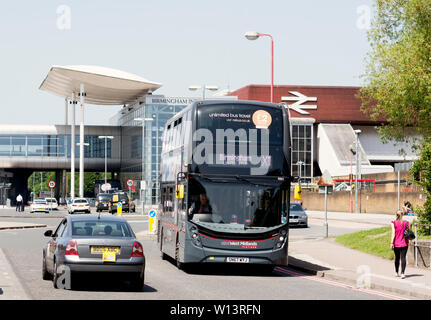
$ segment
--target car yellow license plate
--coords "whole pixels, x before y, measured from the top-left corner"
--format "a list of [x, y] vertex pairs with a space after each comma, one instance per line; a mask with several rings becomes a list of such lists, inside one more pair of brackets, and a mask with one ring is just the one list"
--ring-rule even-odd
[[91, 253], [93, 254], [102, 253], [102, 254], [106, 252], [109, 253], [115, 253], [115, 254], [119, 252], [119, 247], [100, 246], [91, 246]]

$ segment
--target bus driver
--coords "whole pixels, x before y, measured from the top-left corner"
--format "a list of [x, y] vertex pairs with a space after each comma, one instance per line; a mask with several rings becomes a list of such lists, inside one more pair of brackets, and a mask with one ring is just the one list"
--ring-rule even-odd
[[207, 195], [204, 193], [202, 194], [200, 194], [200, 203], [198, 203], [194, 202], [189, 209], [189, 215], [191, 215], [197, 213], [212, 213], [212, 209], [209, 203]]

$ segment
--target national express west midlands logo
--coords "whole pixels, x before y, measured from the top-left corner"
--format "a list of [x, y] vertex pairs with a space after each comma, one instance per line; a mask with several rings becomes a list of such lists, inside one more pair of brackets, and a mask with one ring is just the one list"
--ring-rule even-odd
[[310, 115], [310, 113], [306, 111], [305, 110], [305, 109], [312, 110], [317, 110], [317, 105], [304, 105], [304, 103], [309, 102], [317, 102], [317, 97], [308, 97], [298, 92], [294, 91], [289, 91], [290, 94], [294, 95], [294, 97], [290, 96], [282, 96], [281, 99], [284, 102], [289, 102], [296, 101], [292, 104], [288, 104], [289, 108], [290, 109], [295, 111], [303, 115]]

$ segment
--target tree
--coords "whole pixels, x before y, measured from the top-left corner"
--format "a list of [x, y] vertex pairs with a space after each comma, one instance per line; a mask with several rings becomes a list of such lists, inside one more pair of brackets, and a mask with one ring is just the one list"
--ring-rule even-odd
[[421, 136], [429, 137], [431, 133], [431, 4], [431, 0], [376, 0], [377, 12], [368, 35], [372, 51], [367, 55], [367, 64], [365, 73], [362, 77], [365, 81], [365, 86], [359, 91], [363, 102], [362, 109], [371, 119], [378, 121], [384, 121], [385, 125], [378, 127], [379, 132], [384, 140], [391, 139], [398, 141], [405, 141], [408, 136], [406, 133], [412, 128], [416, 129]]
[[[424, 143], [421, 149], [420, 158], [414, 164], [410, 171], [413, 175], [414, 179], [423, 189], [427, 198], [423, 207], [419, 208], [415, 210], [419, 218], [419, 222], [422, 224], [431, 224], [431, 192], [430, 194], [431, 186], [431, 143]], [[430, 228], [424, 227], [420, 228], [420, 232], [424, 234], [430, 234]]]
[[420, 159], [416, 161], [411, 171], [414, 180], [422, 186], [427, 199], [423, 208], [420, 209], [420, 222], [431, 223], [431, 177], [428, 176], [431, 169], [431, 0], [376, 0], [376, 14], [368, 34], [371, 50], [367, 57], [365, 74], [363, 75], [364, 85], [359, 95], [362, 100], [362, 109], [371, 119], [383, 124], [377, 128], [383, 141], [393, 140], [398, 141], [408, 141], [413, 131], [418, 132], [418, 137], [414, 139], [415, 145], [418, 149]]

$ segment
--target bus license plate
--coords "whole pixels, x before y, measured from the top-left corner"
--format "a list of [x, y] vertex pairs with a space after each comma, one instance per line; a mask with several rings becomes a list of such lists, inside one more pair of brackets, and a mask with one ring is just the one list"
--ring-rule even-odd
[[235, 257], [227, 257], [226, 260], [226, 262], [237, 263], [249, 263], [249, 258]]

